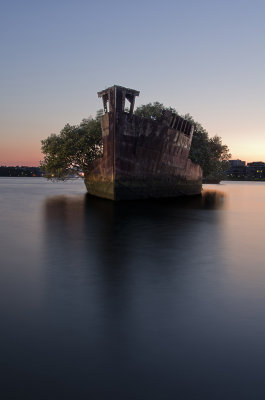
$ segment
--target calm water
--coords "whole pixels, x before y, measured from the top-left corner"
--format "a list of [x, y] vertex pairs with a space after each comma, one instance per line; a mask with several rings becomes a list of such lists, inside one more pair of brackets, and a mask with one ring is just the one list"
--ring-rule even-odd
[[203, 197], [181, 201], [114, 203], [87, 197], [83, 182], [50, 183], [42, 178], [0, 178], [0, 333], [1, 399], [125, 399], [265, 399], [265, 183], [224, 183], [220, 185], [204, 185]]

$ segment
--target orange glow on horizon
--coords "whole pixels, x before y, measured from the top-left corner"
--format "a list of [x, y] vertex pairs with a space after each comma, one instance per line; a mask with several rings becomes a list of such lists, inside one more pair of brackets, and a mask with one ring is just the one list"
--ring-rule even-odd
[[[1, 148], [0, 155], [0, 165], [5, 166], [31, 166], [38, 167], [42, 159], [43, 161], [43, 155], [40, 150], [32, 152], [28, 149], [28, 151], [23, 151], [23, 155], [20, 151], [8, 150], [10, 151], [4, 151], [3, 152]], [[265, 154], [263, 155], [261, 151], [259, 153], [251, 155], [241, 155], [236, 153], [232, 153], [231, 160], [236, 160], [238, 159], [246, 162], [246, 164], [251, 162], [258, 161], [265, 162]]]
[[38, 167], [40, 163], [40, 162], [43, 158], [43, 155], [40, 150], [33, 149], [29, 148], [25, 150], [25, 149], [22, 150], [6, 148], [1, 148], [0, 151], [0, 165], [7, 166], [34, 166]]

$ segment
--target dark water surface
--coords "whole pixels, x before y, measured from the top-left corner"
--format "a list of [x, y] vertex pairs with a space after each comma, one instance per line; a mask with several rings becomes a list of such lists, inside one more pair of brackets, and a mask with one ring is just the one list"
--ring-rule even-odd
[[82, 182], [50, 183], [42, 178], [0, 178], [0, 363], [1, 371], [0, 399], [9, 399], [166, 399], [265, 399], [265, 183], [224, 183], [220, 185], [205, 185], [202, 197], [179, 201], [114, 203], [88, 197]]

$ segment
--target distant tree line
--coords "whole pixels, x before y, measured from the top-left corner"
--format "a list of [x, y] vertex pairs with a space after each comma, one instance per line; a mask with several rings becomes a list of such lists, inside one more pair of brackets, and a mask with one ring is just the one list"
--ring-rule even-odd
[[39, 177], [44, 175], [44, 174], [39, 167], [35, 167], [21, 166], [22, 167], [16, 166], [0, 166], [0, 176], [3, 177]]

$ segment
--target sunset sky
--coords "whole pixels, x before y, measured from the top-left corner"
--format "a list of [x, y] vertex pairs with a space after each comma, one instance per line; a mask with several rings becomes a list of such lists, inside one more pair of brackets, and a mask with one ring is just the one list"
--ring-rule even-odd
[[140, 90], [136, 105], [157, 101], [176, 108], [180, 114], [189, 113], [208, 130], [210, 136], [219, 135], [229, 147], [233, 157], [248, 161], [265, 161], [265, 0], [209, 0], [161, 1], [137, 0], [131, 1], [47, 0], [1, 1], [0, 24], [1, 61], [0, 88], [0, 165], [38, 165], [41, 158], [40, 141], [52, 133], [58, 133], [66, 123], [76, 124], [102, 107], [101, 100], [97, 98], [97, 91], [116, 84]]

